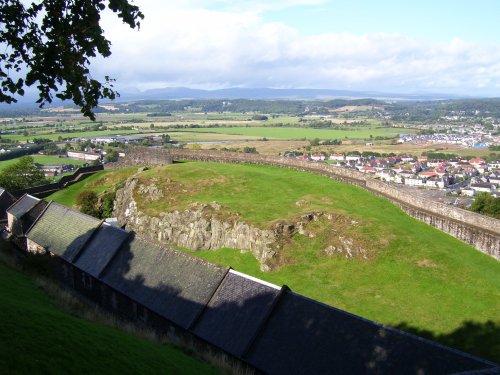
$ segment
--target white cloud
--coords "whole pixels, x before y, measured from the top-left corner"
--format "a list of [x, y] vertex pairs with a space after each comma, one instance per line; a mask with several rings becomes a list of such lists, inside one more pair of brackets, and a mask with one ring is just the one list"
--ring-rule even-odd
[[112, 57], [103, 61], [98, 60], [95, 65], [97, 73], [105, 73], [117, 78], [121, 87], [135, 86], [142, 89], [170, 86], [184, 86], [209, 88], [228, 87], [306, 87], [410, 92], [426, 90], [467, 93], [472, 90], [491, 93], [500, 86], [500, 44], [480, 45], [456, 39], [441, 43], [419, 40], [398, 34], [372, 33], [361, 35], [342, 33], [304, 36], [294, 29], [282, 23], [264, 22], [260, 13], [269, 2], [273, 7], [322, 4], [321, 0], [273, 1], [250, 1], [243, 10], [236, 7], [240, 2], [220, 0], [218, 9], [204, 9], [201, 1], [181, 1], [173, 5], [166, 2], [154, 2], [150, 0], [139, 3], [146, 16], [139, 32], [130, 29], [109, 15], [105, 16], [107, 34], [112, 42]]

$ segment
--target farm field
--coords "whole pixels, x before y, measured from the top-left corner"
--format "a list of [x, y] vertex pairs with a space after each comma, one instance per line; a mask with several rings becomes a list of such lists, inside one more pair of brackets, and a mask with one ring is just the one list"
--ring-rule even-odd
[[[6, 135], [6, 138], [16, 141], [24, 142], [30, 140], [34, 138], [42, 138], [57, 141], [59, 137], [66, 138], [89, 137], [95, 136], [116, 135], [142, 134], [143, 132], [136, 130], [112, 129], [111, 130], [95, 131], [79, 131], [64, 133], [51, 133], [43, 132], [27, 135], [16, 134], [12, 134]], [[152, 131], [148, 131], [149, 133]]]
[[0, 331], [0, 341], [2, 348], [0, 352], [0, 367], [4, 374], [124, 374], [132, 373], [149, 374], [167, 373], [174, 374], [218, 374], [217, 370], [170, 345], [156, 343], [102, 324], [82, 319], [66, 311], [54, 296], [49, 297], [45, 292], [46, 285], [38, 278], [20, 272], [8, 266], [4, 260], [12, 250], [10, 244], [0, 241], [0, 264], [0, 317], [2, 324]]
[[[35, 155], [29, 155], [34, 158], [35, 163], [42, 164], [54, 164], [58, 165], [67, 164], [72, 164], [76, 166], [80, 166], [86, 163], [82, 160], [78, 160], [66, 158], [59, 158], [55, 156]], [[7, 167], [16, 163], [19, 158], [15, 158], [17, 159], [13, 159], [2, 161], [0, 161], [0, 172]]]
[[476, 157], [487, 156], [491, 151], [487, 149], [475, 148], [465, 148], [461, 146], [446, 144], [405, 144], [405, 143], [393, 145], [386, 141], [374, 141], [372, 146], [366, 146], [366, 143], [362, 142], [353, 141], [343, 142], [343, 145], [335, 146], [324, 146], [325, 150], [330, 149], [335, 150], [335, 152], [343, 153], [353, 151], [371, 151], [381, 153], [390, 153], [403, 154], [420, 155], [424, 152], [439, 152], [452, 154], [456, 154], [460, 156], [471, 156]]
[[[279, 285], [286, 284], [295, 291], [320, 301], [372, 320], [418, 333], [465, 351], [488, 358], [500, 360], [500, 352], [497, 339], [500, 331], [500, 266], [498, 262], [456, 239], [406, 215], [396, 206], [359, 188], [344, 184], [324, 177], [301, 172], [264, 166], [188, 162], [150, 169], [136, 175], [144, 185], [154, 177], [159, 188], [169, 189], [169, 202], [146, 202], [136, 197], [140, 208], [152, 216], [164, 211], [187, 208], [192, 202], [209, 203], [216, 201], [224, 208], [222, 213], [262, 228], [268, 228], [277, 222], [294, 223], [302, 215], [313, 212], [325, 212], [333, 214], [339, 224], [336, 229], [368, 250], [367, 260], [360, 257], [348, 258], [340, 255], [328, 256], [324, 251], [326, 243], [334, 234], [330, 225], [318, 222], [312, 226], [313, 238], [297, 234], [282, 249], [282, 262], [271, 272], [261, 272], [257, 261], [251, 253], [242, 254], [237, 249], [222, 249], [214, 251], [196, 251], [192, 253], [212, 262], [232, 267], [237, 270]], [[72, 206], [77, 192], [83, 189], [89, 189], [99, 192], [112, 189], [127, 177], [137, 173], [137, 168], [128, 168], [117, 171], [104, 171], [47, 198]], [[471, 325], [477, 328], [468, 331]]]
[[257, 136], [237, 135], [217, 133], [208, 133], [185, 131], [169, 130], [164, 133], [168, 133], [173, 140], [180, 142], [218, 142], [237, 141], [256, 140], [261, 139]]
[[369, 128], [365, 127], [353, 130], [314, 129], [308, 128], [280, 127], [233, 127], [229, 128], [212, 128], [208, 129], [198, 128], [189, 130], [193, 132], [207, 132], [221, 134], [230, 134], [250, 136], [273, 139], [288, 139], [292, 140], [301, 139], [312, 139], [316, 138], [323, 139], [370, 139], [370, 134], [373, 138], [378, 136], [387, 137], [393, 137], [402, 132], [408, 132], [408, 129], [388, 128]]

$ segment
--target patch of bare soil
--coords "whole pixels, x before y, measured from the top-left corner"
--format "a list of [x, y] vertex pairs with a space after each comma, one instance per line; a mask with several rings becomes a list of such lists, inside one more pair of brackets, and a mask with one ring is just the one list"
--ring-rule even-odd
[[417, 265], [420, 267], [433, 268], [437, 268], [438, 266], [432, 261], [428, 259], [423, 259], [419, 261], [418, 260]]

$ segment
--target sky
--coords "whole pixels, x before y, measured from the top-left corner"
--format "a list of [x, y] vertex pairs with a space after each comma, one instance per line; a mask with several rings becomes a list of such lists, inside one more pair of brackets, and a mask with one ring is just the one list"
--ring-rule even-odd
[[444, 93], [477, 96], [500, 96], [500, 0], [420, 0], [416, 1], [390, 0], [205, 0], [134, 0], [146, 16], [139, 31], [130, 29], [108, 10], [103, 16], [104, 33], [112, 43], [112, 57], [98, 60], [93, 63], [93, 75], [100, 76], [106, 74], [117, 79], [116, 88], [123, 90], [181, 87], [212, 89], [233, 87], [312, 88], [403, 93]]

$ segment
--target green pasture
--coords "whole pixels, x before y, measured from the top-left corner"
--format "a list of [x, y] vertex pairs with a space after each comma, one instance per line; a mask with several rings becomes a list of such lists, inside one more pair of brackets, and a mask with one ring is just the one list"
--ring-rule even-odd
[[218, 374], [215, 369], [170, 345], [155, 343], [108, 326], [79, 318], [65, 310], [54, 297], [49, 297], [45, 292], [39, 280], [34, 277], [20, 272], [8, 266], [4, 261], [5, 254], [12, 251], [10, 244], [1, 240], [0, 249], [2, 256], [0, 263], [0, 319], [2, 323], [0, 330], [0, 367], [4, 374], [184, 374]]
[[142, 131], [135, 130], [109, 129], [111, 130], [95, 131], [78, 131], [65, 133], [45, 132], [41, 132], [34, 134], [30, 134], [26, 136], [18, 134], [9, 135], [5, 135], [5, 138], [9, 138], [13, 141], [30, 141], [35, 138], [42, 138], [57, 141], [59, 137], [66, 138], [94, 137], [96, 136], [119, 135], [142, 134]]
[[386, 137], [393, 137], [401, 133], [408, 133], [408, 129], [390, 128], [359, 127], [355, 129], [345, 130], [323, 129], [283, 127], [248, 126], [250, 127], [239, 127], [213, 128], [205, 129], [203, 128], [189, 129], [190, 132], [194, 132], [238, 135], [249, 136], [272, 139], [287, 139], [291, 140], [302, 139], [313, 139], [317, 138], [322, 139], [370, 139], [370, 136], [375, 137], [379, 136]]
[[256, 136], [235, 135], [231, 134], [213, 133], [194, 132], [186, 131], [167, 131], [163, 133], [170, 135], [169, 136], [174, 140], [180, 142], [207, 142], [230, 141], [236, 141], [257, 140], [262, 139]]
[[[151, 215], [170, 210], [187, 208], [192, 202], [209, 203], [216, 201], [224, 208], [219, 214], [233, 220], [240, 220], [268, 229], [277, 222], [294, 223], [300, 220], [300, 216], [312, 212], [329, 212], [340, 219], [339, 227], [318, 222], [311, 227], [316, 235], [312, 238], [298, 234], [282, 247], [283, 262], [273, 272], [261, 272], [257, 261], [251, 254], [232, 249], [192, 252], [212, 262], [228, 266], [278, 285], [286, 284], [295, 291], [320, 301], [378, 322], [417, 331], [425, 330], [447, 344], [446, 338], [469, 322], [484, 326], [490, 321], [500, 325], [500, 263], [458, 240], [408, 216], [396, 206], [359, 188], [316, 175], [296, 171], [265, 166], [187, 162], [152, 169], [137, 174], [141, 183], [148, 184], [154, 176], [158, 188], [168, 189], [168, 199], [152, 202], [136, 197], [140, 208]], [[115, 171], [105, 171], [48, 198], [72, 206], [76, 192], [88, 188], [98, 191], [111, 190], [128, 176], [137, 173], [137, 167]], [[327, 256], [324, 251], [327, 239], [339, 233], [354, 239], [368, 251], [368, 258], [347, 258], [341, 255]], [[491, 347], [491, 333], [486, 339], [477, 333], [462, 343], [451, 343], [458, 348], [480, 355], [499, 359], [498, 342]]]

